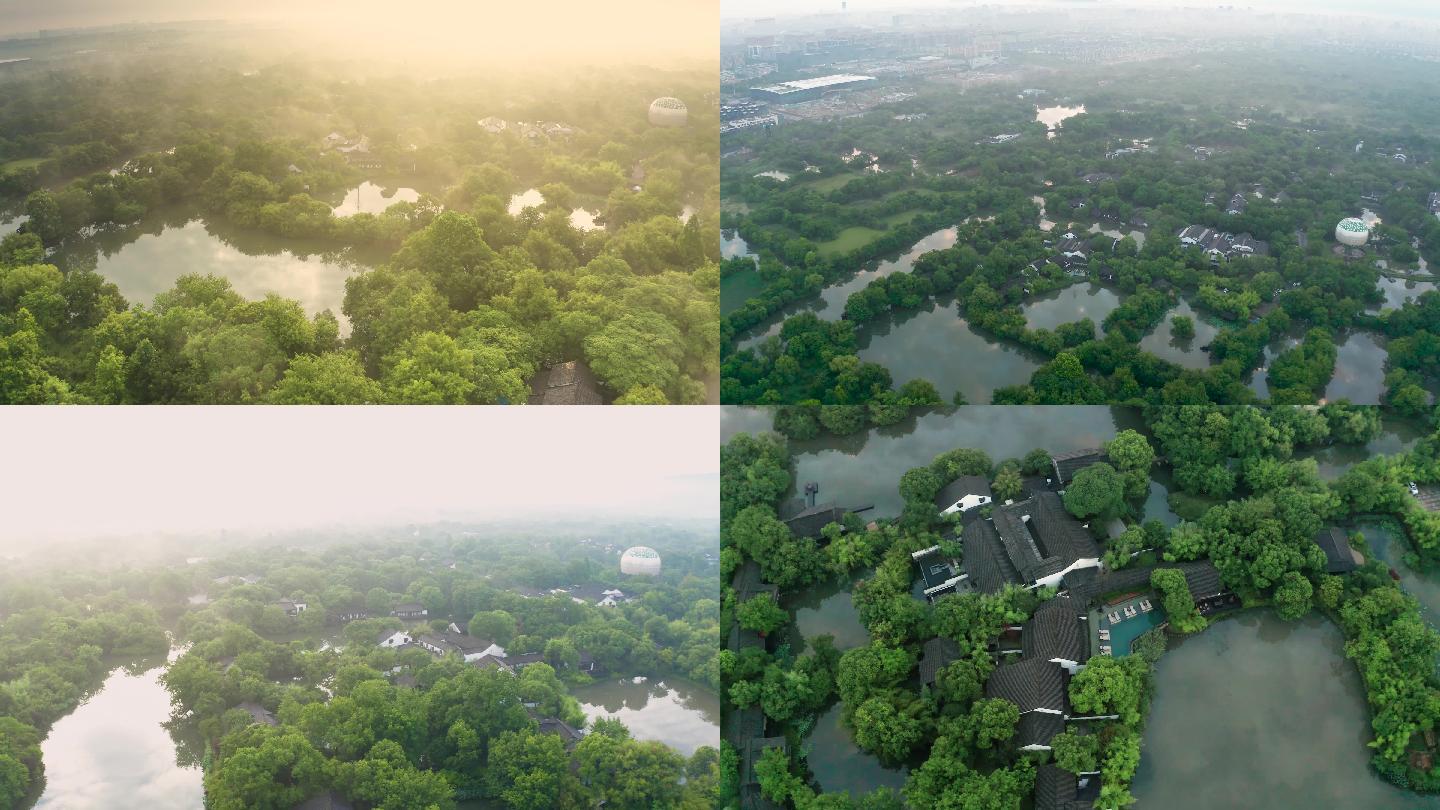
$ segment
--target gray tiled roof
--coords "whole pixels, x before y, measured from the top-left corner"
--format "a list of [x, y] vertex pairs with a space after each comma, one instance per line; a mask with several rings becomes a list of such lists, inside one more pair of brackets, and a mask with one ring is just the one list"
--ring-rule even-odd
[[924, 685], [929, 685], [935, 683], [938, 671], [956, 660], [960, 657], [960, 649], [958, 644], [949, 638], [939, 637], [926, 642], [922, 647], [923, 653], [919, 666], [920, 682]]
[[[993, 516], [994, 524], [1012, 564], [1025, 582], [1033, 582], [1062, 570], [1081, 558], [1099, 558], [1099, 548], [1083, 525], [1066, 511], [1058, 494], [1051, 492], [1040, 492], [1025, 501], [997, 508]], [[1027, 515], [1031, 520], [1027, 523], [1024, 519]]]
[[994, 525], [989, 521], [979, 520], [971, 523], [964, 528], [961, 536], [964, 556], [963, 567], [978, 589], [986, 593], [1000, 591], [1005, 585], [1019, 582], [1018, 572], [1007, 554]]
[[1192, 597], [1198, 600], [1216, 595], [1225, 590], [1218, 570], [1207, 560], [1124, 569], [1107, 573], [1069, 591], [1069, 595], [1080, 605], [1087, 605], [1095, 599], [1109, 593], [1148, 589], [1151, 573], [1157, 568], [1174, 568], [1184, 573]]
[[1076, 605], [1069, 597], [1061, 596], [1043, 603], [1028, 622], [1022, 627], [1021, 638], [1022, 655], [1024, 659], [1052, 660], [1057, 658], [1084, 663], [1089, 657], [1088, 631], [1079, 619]]
[[1033, 711], [1021, 715], [1015, 731], [1014, 744], [1020, 747], [1035, 745], [1048, 746], [1053, 738], [1065, 730], [1065, 722], [1062, 715], [1046, 712]]
[[1344, 532], [1338, 528], [1332, 526], [1321, 530], [1313, 540], [1325, 553], [1327, 559], [1326, 572], [1333, 574], [1347, 573], [1356, 569], [1358, 565], [1349, 543], [1348, 538]]
[[832, 503], [828, 503], [806, 508], [790, 516], [782, 518], [793, 534], [799, 537], [819, 538], [824, 527], [832, 523], [841, 523], [847, 510]]
[[1034, 810], [1091, 810], [1093, 803], [1078, 799], [1078, 781], [1076, 775], [1050, 764], [1046, 764], [1039, 767], [1036, 774]]
[[578, 361], [569, 361], [541, 371], [530, 382], [529, 405], [595, 405], [604, 404], [604, 398], [600, 390], [598, 380], [585, 363]]
[[986, 682], [985, 693], [987, 698], [1001, 698], [1016, 704], [1022, 713], [1042, 709], [1064, 712], [1067, 708], [1066, 671], [1057, 664], [1038, 659], [1032, 659], [997, 667]]
[[937, 509], [947, 508], [969, 494], [980, 495], [987, 497], [993, 497], [989, 482], [986, 478], [976, 475], [963, 475], [941, 488], [934, 500]]
[[1107, 460], [1104, 451], [1098, 448], [1086, 448], [1052, 455], [1052, 463], [1061, 484], [1066, 484], [1073, 480], [1073, 475], [1080, 470], [1093, 464]]

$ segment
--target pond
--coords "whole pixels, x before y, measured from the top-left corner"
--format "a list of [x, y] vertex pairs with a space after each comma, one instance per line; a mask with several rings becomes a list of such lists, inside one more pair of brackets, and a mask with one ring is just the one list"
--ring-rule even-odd
[[340, 204], [333, 209], [334, 215], [338, 217], [350, 216], [359, 213], [379, 214], [398, 202], [418, 202], [421, 194], [414, 189], [406, 187], [391, 188], [367, 181], [356, 188], [349, 190]]
[[[1182, 520], [1172, 509], [1169, 503], [1169, 495], [1175, 488], [1173, 476], [1168, 467], [1157, 466], [1153, 469], [1147, 497], [1143, 505], [1142, 520], [1158, 519], [1168, 528], [1173, 528]], [[1146, 438], [1151, 438], [1152, 446], [1156, 444], [1152, 436]]]
[[1355, 404], [1378, 404], [1384, 389], [1384, 379], [1387, 354], [1381, 338], [1367, 332], [1355, 332], [1348, 335], [1337, 347], [1336, 369], [1334, 375], [1326, 388], [1324, 396], [1326, 401], [1334, 401], [1344, 398]]
[[1382, 418], [1382, 431], [1378, 436], [1363, 445], [1349, 444], [1335, 444], [1321, 447], [1297, 450], [1292, 456], [1297, 459], [1313, 458], [1317, 463], [1318, 474], [1325, 481], [1337, 481], [1352, 465], [1380, 455], [1394, 455], [1411, 449], [1427, 434], [1422, 424], [1413, 421], [1385, 414]]
[[1262, 807], [1274, 810], [1347, 807], [1380, 810], [1437, 806], [1435, 797], [1420, 797], [1383, 782], [1368, 766], [1369, 715], [1357, 670], [1343, 655], [1343, 636], [1333, 624], [1313, 613], [1299, 622], [1285, 623], [1268, 610], [1250, 612], [1219, 622], [1195, 636], [1175, 641], [1157, 665], [1154, 700], [1143, 741], [1142, 757], [1132, 788], [1138, 807], [1163, 807], [1169, 810], [1197, 810], [1224, 807]]
[[791, 176], [789, 173], [778, 170], [767, 170], [755, 174], [754, 177], [769, 177], [782, 182], [787, 181]]
[[1103, 319], [1120, 305], [1122, 299], [1116, 292], [1100, 285], [1092, 283], [1080, 283], [1052, 292], [1031, 300], [1021, 305], [1028, 329], [1054, 329], [1060, 325], [1090, 318], [1100, 332]]
[[1300, 345], [1300, 339], [1292, 336], [1283, 338], [1265, 347], [1263, 353], [1262, 365], [1258, 368], [1251, 370], [1251, 377], [1246, 386], [1261, 399], [1269, 399], [1268, 376], [1268, 371], [1276, 357], [1283, 352]]
[[1047, 218], [1048, 217], [1045, 200], [1042, 196], [1037, 195], [1030, 198], [1039, 208], [1039, 212], [1038, 227], [1043, 231], [1049, 232], [1056, 226], [1056, 222]]
[[804, 639], [809, 640], [824, 634], [833, 635], [836, 648], [841, 651], [869, 644], [868, 632], [862, 624], [852, 596], [854, 582], [868, 577], [874, 572], [866, 571], [857, 574], [848, 581], [833, 581], [785, 597], [786, 606], [794, 612], [794, 629]]
[[576, 688], [572, 692], [588, 718], [613, 717], [622, 721], [636, 739], [660, 741], [688, 757], [702, 746], [718, 747], [720, 738], [719, 718], [720, 712], [718, 695], [702, 686], [679, 678], [666, 678], [639, 683], [623, 680], [602, 682]]
[[838, 703], [819, 718], [815, 728], [802, 742], [802, 749], [808, 752], [806, 761], [820, 787], [826, 792], [849, 791], [852, 796], [859, 797], [882, 788], [902, 789], [908, 776], [908, 767], [886, 767], [874, 756], [860, 750], [842, 720], [843, 707]]
[[1063, 121], [1086, 112], [1085, 105], [1069, 106], [1057, 106], [1042, 108], [1037, 105], [1035, 120], [1047, 126], [1047, 138], [1053, 139], [1056, 135], [1056, 131], [1063, 127]]
[[21, 214], [7, 218], [3, 215], [0, 215], [0, 239], [14, 233], [28, 220], [28, 216]]
[[951, 401], [955, 393], [961, 393], [967, 403], [988, 404], [996, 388], [1029, 383], [1033, 372], [1046, 360], [1044, 356], [1015, 344], [998, 341], [973, 330], [958, 310], [952, 297], [932, 301], [923, 309], [888, 315], [866, 324], [857, 338], [859, 359], [881, 364], [889, 370], [897, 387], [912, 379], [923, 378], [935, 385], [943, 400]]
[[[748, 270], [723, 276], [720, 285], [720, 303], [722, 316], [738, 310], [749, 300], [759, 295], [763, 290], [765, 285], [757, 270]], [[754, 261], [759, 260], [750, 250], [745, 240], [735, 231], [721, 231], [721, 255], [723, 259], [749, 257]]]
[[196, 272], [224, 276], [238, 294], [253, 300], [272, 293], [297, 301], [311, 315], [327, 309], [340, 318], [343, 330], [348, 332], [348, 322], [341, 313], [346, 279], [375, 257], [310, 242], [226, 228], [182, 215], [148, 217], [135, 227], [101, 232], [91, 239], [64, 247], [58, 255], [64, 269], [89, 266], [117, 286], [129, 302], [149, 305], [158, 294], [172, 289], [178, 277]]
[[1352, 528], [1365, 536], [1373, 556], [1393, 569], [1400, 575], [1400, 586], [1419, 601], [1426, 619], [1433, 624], [1440, 620], [1440, 575], [1435, 572], [1421, 573], [1409, 567], [1403, 559], [1409, 548], [1409, 540], [1398, 533], [1402, 529], [1392, 524], [1361, 520]]
[[511, 217], [518, 217], [524, 209], [543, 205], [544, 197], [538, 189], [530, 188], [523, 192], [511, 195], [507, 205], [507, 211]]
[[[1053, 453], [1096, 447], [1113, 438], [1121, 429], [1138, 427], [1135, 412], [1103, 406], [1067, 406], [1062, 410], [1044, 406], [999, 406], [979, 405], [919, 413], [897, 424], [844, 437], [827, 437], [789, 443], [794, 460], [794, 483], [798, 488], [809, 482], [820, 483], [820, 500], [852, 506], [871, 504], [876, 508], [863, 517], [897, 517], [904, 506], [897, 487], [901, 476], [911, 468], [928, 464], [937, 454], [957, 448], [983, 449], [994, 462], [1019, 457], [1038, 447]], [[722, 437], [739, 429], [754, 431], [761, 420], [741, 409], [726, 408], [722, 423]]]
[[[1435, 283], [1401, 278], [1393, 278], [1381, 276], [1378, 281], [1378, 287], [1385, 297], [1383, 303], [1367, 308], [1368, 312], [1376, 313], [1384, 309], [1399, 309], [1405, 302], [1414, 300], [1424, 293], [1438, 288]], [[0, 234], [3, 234], [3, 226], [0, 226]]]
[[171, 714], [170, 696], [159, 680], [166, 663], [158, 658], [148, 664], [113, 670], [96, 693], [70, 714], [57, 721], [42, 745], [46, 783], [35, 810], [73, 810], [77, 808], [144, 807], [148, 810], [194, 810], [204, 805], [201, 769], [177, 765], [177, 744], [164, 726]]
[[597, 222], [598, 212], [594, 212], [582, 207], [573, 209], [569, 218], [571, 228], [586, 232], [606, 229], [604, 225]]
[[[1149, 334], [1144, 337], [1139, 344], [1142, 349], [1162, 359], [1190, 369], [1206, 369], [1212, 364], [1209, 353], [1201, 348], [1210, 344], [1221, 329], [1207, 321], [1203, 315], [1195, 311], [1186, 300], [1181, 299], [1178, 306], [1166, 313], [1164, 320]], [[1173, 335], [1172, 319], [1177, 316], [1189, 317], [1194, 324], [1195, 334], [1193, 338], [1182, 340]]]
[[951, 247], [957, 240], [957, 228], [951, 227], [936, 231], [920, 239], [905, 253], [897, 258], [884, 260], [863, 268], [845, 280], [822, 289], [818, 297], [787, 307], [777, 320], [758, 332], [750, 335], [736, 344], [741, 349], [757, 346], [770, 336], [779, 334], [784, 318], [805, 311], [812, 311], [827, 320], [840, 320], [849, 296], [863, 289], [874, 280], [901, 271], [908, 272], [922, 254]]
[[1103, 234], [1113, 239], [1118, 240], [1128, 237], [1135, 241], [1137, 248], [1143, 248], [1146, 242], [1147, 234], [1143, 231], [1136, 229], [1132, 229], [1127, 232], [1123, 232], [1114, 228], [1104, 228], [1098, 223], [1094, 223], [1089, 228], [1087, 232], [1091, 234]]

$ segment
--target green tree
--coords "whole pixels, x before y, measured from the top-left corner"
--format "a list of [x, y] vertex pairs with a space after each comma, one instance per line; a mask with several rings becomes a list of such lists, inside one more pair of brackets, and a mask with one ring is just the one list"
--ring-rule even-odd
[[774, 597], [768, 593], [763, 593], [742, 602], [737, 610], [736, 619], [743, 628], [765, 634], [772, 632], [785, 624], [788, 620], [788, 613], [777, 604]]
[[1107, 463], [1100, 462], [1081, 469], [1067, 487], [1063, 498], [1065, 506], [1072, 514], [1081, 519], [1096, 518], [1107, 520], [1123, 513], [1125, 509], [1125, 482], [1123, 476]]

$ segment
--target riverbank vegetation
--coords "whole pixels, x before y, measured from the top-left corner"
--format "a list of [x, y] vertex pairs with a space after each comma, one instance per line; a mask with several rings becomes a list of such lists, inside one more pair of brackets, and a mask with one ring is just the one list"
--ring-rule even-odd
[[[639, 532], [636, 537], [663, 550], [666, 570], [654, 579], [619, 575], [614, 545], [577, 538], [448, 536], [402, 544], [379, 542], [263, 548], [244, 544], [174, 566], [42, 574], [19, 569], [0, 578], [0, 772], [0, 808], [15, 807], [41, 783], [38, 741], [52, 722], [71, 711], [123, 656], [149, 655], [164, 666], [166, 649], [177, 648], [161, 679], [175, 708], [170, 723], [182, 765], [204, 768], [207, 803], [215, 808], [288, 808], [330, 791], [361, 807], [449, 808], [476, 798], [509, 808], [576, 807], [701, 808], [714, 806], [719, 752], [705, 744], [689, 757], [656, 740], [638, 739], [616, 718], [589, 721], [570, 690], [616, 679], [683, 679], [712, 690], [719, 686], [719, 604], [713, 594], [714, 562], [703, 539], [686, 532]], [[446, 637], [503, 647], [503, 656], [479, 665], [444, 647]], [[610, 589], [623, 593], [611, 607], [599, 604]]]
[[[372, 66], [360, 82], [341, 66], [318, 60], [295, 66], [260, 43], [239, 52], [200, 40], [94, 71], [81, 61], [52, 75], [7, 79], [0, 107], [0, 198], [27, 218], [0, 247], [0, 403], [524, 403], [538, 373], [574, 360], [592, 369], [605, 402], [668, 403], [713, 402], [718, 365], [717, 125], [710, 100], [713, 69], [557, 71], [476, 82], [457, 76], [422, 82]], [[324, 255], [353, 268], [342, 298], [311, 309], [278, 295], [246, 299], [235, 281], [222, 263], [181, 268], [173, 288], [145, 300], [126, 295], [103, 271], [110, 255], [191, 219], [204, 221], [208, 238], [263, 254]], [[371, 181], [389, 186], [415, 185], [418, 199], [351, 214], [336, 208], [347, 189]], [[647, 105], [659, 95], [689, 100], [688, 125], [662, 128], [647, 121]]]
[[[1434, 673], [1440, 635], [1386, 564], [1373, 557], [1359, 534], [1350, 543], [1365, 560], [1351, 565], [1344, 549], [1338, 565], [1316, 541], [1324, 529], [1387, 513], [1409, 541], [1408, 560], [1421, 569], [1437, 558], [1437, 517], [1408, 487], [1440, 482], [1440, 433], [1432, 416], [1413, 448], [1356, 463], [1331, 481], [1321, 477], [1314, 459], [1295, 457], [1335, 445], [1366, 445], [1383, 430], [1378, 408], [1333, 404], [1321, 407], [1264, 409], [1207, 405], [1149, 408], [1140, 413], [1144, 431], [1124, 430], [1105, 446], [1105, 459], [1076, 473], [1062, 500], [1076, 518], [1089, 518], [1109, 571], [1146, 567], [1151, 572], [1117, 595], [1061, 586], [1058, 596], [1132, 596], [1149, 588], [1169, 624], [1140, 635], [1124, 656], [1094, 655], [1067, 683], [1071, 721], [1046, 749], [1019, 750], [1017, 705], [986, 693], [990, 677], [1018, 641], [1011, 632], [1057, 595], [1056, 587], [956, 593], [928, 601], [917, 597], [915, 552], [938, 546], [944, 558], [964, 559], [955, 531], [960, 517], [937, 514], [934, 497], [959, 476], [982, 476], [997, 492], [1003, 475], [1035, 485], [1049, 475], [1050, 457], [1044, 450], [998, 463], [979, 450], [959, 447], [909, 471], [896, 484], [905, 502], [901, 515], [864, 526], [852, 515], [815, 537], [796, 536], [778, 514], [791, 488], [786, 440], [779, 435], [736, 435], [722, 449], [722, 572], [727, 578], [751, 564], [785, 597], [816, 583], [874, 569], [853, 586], [852, 597], [869, 643], [837, 653], [829, 636], [808, 637], [769, 626], [761, 643], [732, 648], [723, 659], [724, 698], [732, 713], [759, 708], [766, 748], [752, 763], [754, 726], [725, 726], [726, 800], [731, 807], [747, 789], [798, 808], [895, 806], [1020, 808], [1028, 802], [1040, 770], [1057, 764], [1071, 773], [1099, 774], [1095, 807], [1127, 807], [1153, 689], [1153, 671], [1170, 634], [1198, 633], [1236, 607], [1260, 607], [1292, 622], [1318, 610], [1344, 631], [1346, 656], [1359, 670], [1371, 714], [1371, 762], [1377, 774], [1402, 787], [1426, 793], [1440, 790], [1434, 737], [1440, 716], [1440, 682]], [[805, 764], [816, 719], [838, 702], [854, 747], [884, 764], [909, 770], [899, 797], [883, 790], [864, 798], [825, 793]], [[1140, 521], [1153, 466], [1169, 466], [1173, 497], [1209, 505], [1172, 528], [1157, 520]], [[1211, 564], [1222, 591], [1198, 604], [1183, 566]], [[916, 689], [916, 668], [940, 641], [948, 649], [932, 684]], [[729, 628], [744, 602], [727, 586], [722, 623]], [[796, 423], [793, 408], [773, 410], [775, 428]], [[1120, 518], [1125, 531], [1098, 531], [1110, 518]]]
[[[751, 255], [724, 262], [722, 274], [757, 273], [764, 290], [723, 319], [723, 403], [859, 405], [895, 396], [903, 384], [938, 388], [949, 402], [965, 370], [936, 342], [933, 364], [909, 363], [906, 377], [893, 376], [885, 361], [897, 325], [937, 307], [994, 344], [1034, 351], [1047, 360], [1037, 370], [988, 394], [998, 404], [1315, 403], [1335, 375], [1335, 348], [1356, 335], [1374, 337], [1380, 349], [1363, 361], [1415, 373], [1402, 383], [1341, 396], [1417, 410], [1418, 393], [1437, 381], [1434, 363], [1440, 296], [1420, 289], [1393, 302], [1382, 287], [1386, 274], [1435, 281], [1429, 267], [1440, 266], [1440, 220], [1427, 211], [1427, 195], [1440, 189], [1434, 154], [1440, 143], [1408, 126], [1409, 115], [1359, 95], [1350, 109], [1301, 118], [1270, 110], [1291, 104], [1294, 93], [1333, 92], [1335, 63], [1317, 64], [1314, 54], [1268, 52], [1260, 55], [1196, 55], [1046, 74], [1043, 87], [1017, 98], [1015, 82], [969, 87], [959, 103], [950, 86], [914, 79], [903, 88], [915, 97], [846, 120], [798, 122], [736, 138], [746, 148], [722, 166], [726, 211], [721, 224], [742, 237]], [[1122, 295], [1120, 306], [1102, 319], [1081, 312], [1055, 330], [1027, 326], [1024, 308], [1056, 289], [1088, 281]], [[1184, 300], [1220, 331], [1207, 345], [1181, 347], [1206, 359], [1201, 368], [1188, 368], [1138, 345]], [[956, 229], [953, 246], [923, 254], [908, 267], [874, 278], [836, 313], [807, 311], [820, 290], [895, 256], [942, 227]], [[1197, 86], [1190, 72], [1197, 64], [1205, 76], [1234, 75], [1264, 58], [1266, 75], [1286, 75], [1292, 84], [1195, 109], [1195, 95], [1213, 95], [1211, 80]], [[1262, 241], [1258, 251], [1217, 259], [1178, 238], [1191, 225]], [[1333, 238], [1335, 222], [1370, 211], [1371, 243], [1348, 254]], [[830, 188], [816, 181], [845, 171], [844, 157], [855, 149], [880, 156], [881, 169]], [[1085, 109], [1055, 134], [1035, 120], [1036, 105], [1081, 103]], [[861, 225], [880, 228], [879, 236], [844, 253], [818, 248], [837, 232]], [[778, 334], [741, 349], [739, 344], [784, 318]], [[1372, 146], [1399, 141], [1411, 152], [1402, 160]], [[1375, 69], [1364, 57], [1339, 57], [1358, 72]], [[1173, 337], [1185, 342], [1195, 323], [1176, 321]], [[882, 218], [905, 210], [913, 216], [886, 227]], [[1017, 133], [1003, 144], [988, 141], [996, 133]], [[791, 176], [784, 181], [761, 172], [778, 168]], [[1150, 88], [1144, 100], [1132, 96], [1137, 83]], [[1304, 336], [1304, 345], [1284, 352], [1286, 342]], [[1269, 380], [1268, 393], [1250, 383]]]

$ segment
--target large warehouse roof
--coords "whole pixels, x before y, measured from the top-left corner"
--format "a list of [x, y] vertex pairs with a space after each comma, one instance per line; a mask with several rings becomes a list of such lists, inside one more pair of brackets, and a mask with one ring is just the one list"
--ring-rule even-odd
[[756, 89], [777, 94], [791, 93], [865, 81], [873, 81], [874, 77], [870, 76], [847, 74], [834, 74], [815, 78], [794, 80], [761, 87]]

